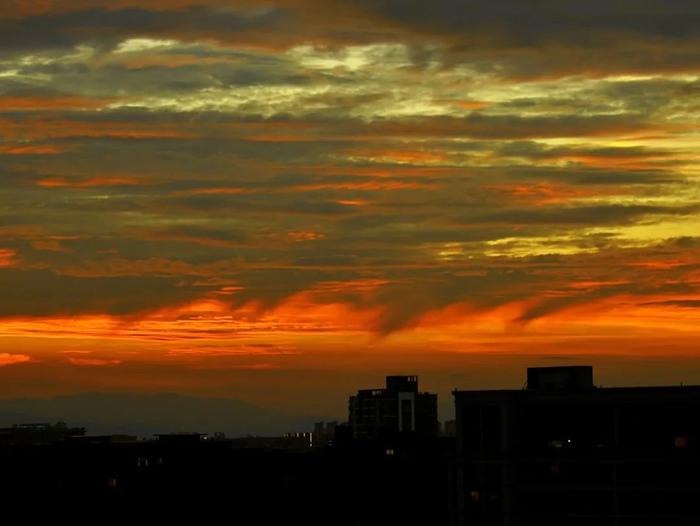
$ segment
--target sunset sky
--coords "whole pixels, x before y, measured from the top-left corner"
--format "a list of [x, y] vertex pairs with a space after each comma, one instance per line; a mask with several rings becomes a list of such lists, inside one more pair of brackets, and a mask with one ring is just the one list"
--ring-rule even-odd
[[232, 397], [283, 410], [344, 415], [346, 397], [359, 387], [379, 387], [385, 374], [415, 374], [447, 404], [451, 388], [521, 387], [526, 365], [593, 363], [599, 384], [700, 383], [700, 3], [696, 0], [497, 0], [272, 0], [268, 2], [199, 0], [0, 0], [0, 398], [102, 391], [165, 392]]

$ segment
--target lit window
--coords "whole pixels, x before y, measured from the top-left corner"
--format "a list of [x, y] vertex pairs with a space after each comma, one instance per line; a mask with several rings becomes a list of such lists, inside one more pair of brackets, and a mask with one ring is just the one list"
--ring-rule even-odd
[[470, 498], [472, 502], [479, 502], [481, 498], [480, 492], [476, 490], [472, 490], [470, 493]]
[[688, 447], [688, 437], [686, 436], [678, 436], [674, 437], [674, 447], [678, 449], [683, 449]]
[[389, 456], [394, 456], [395, 452], [394, 449], [386, 449], [385, 452], [386, 455]]

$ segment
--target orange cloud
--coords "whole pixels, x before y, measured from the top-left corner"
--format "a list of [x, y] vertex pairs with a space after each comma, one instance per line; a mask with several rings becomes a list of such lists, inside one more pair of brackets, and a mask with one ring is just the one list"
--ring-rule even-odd
[[[310, 334], [340, 335], [350, 332], [371, 332], [382, 311], [381, 307], [361, 308], [332, 299], [332, 289], [321, 288], [291, 295], [273, 307], [266, 307], [253, 300], [237, 306], [215, 298], [216, 294], [182, 305], [175, 305], [136, 316], [123, 317], [102, 315], [64, 316], [51, 316], [27, 318], [7, 318], [0, 321], [0, 336], [31, 336], [35, 338], [101, 339], [123, 341], [172, 342], [199, 341], [227, 341], [254, 338], [261, 342], [280, 344], [282, 340]], [[346, 293], [368, 296], [382, 283], [371, 281], [347, 284]]]
[[12, 225], [10, 226], [0, 226], [0, 237], [13, 238], [23, 238], [36, 236], [45, 234], [45, 228], [33, 225]]
[[490, 104], [484, 101], [466, 100], [447, 100], [449, 101], [441, 100], [436, 101], [442, 103], [446, 103], [454, 107], [467, 110], [478, 110], [486, 107]]
[[427, 183], [395, 181], [363, 181], [361, 182], [333, 183], [323, 183], [293, 186], [288, 190], [297, 191], [336, 190], [371, 191], [416, 190], [430, 190], [439, 188], [440, 185], [433, 183]]
[[631, 282], [626, 279], [612, 279], [608, 280], [587, 280], [577, 281], [570, 284], [569, 287], [576, 290], [591, 290], [596, 289], [604, 287], [629, 284]]
[[56, 273], [79, 277], [105, 277], [128, 276], [157, 275], [166, 276], [192, 276], [213, 277], [233, 272], [237, 268], [234, 261], [218, 261], [198, 265], [179, 260], [155, 257], [138, 260], [133, 260], [121, 258], [116, 258], [105, 260], [89, 260], [79, 264], [56, 268]]
[[447, 175], [459, 173], [459, 169], [455, 167], [437, 166], [414, 166], [407, 164], [397, 164], [389, 168], [385, 167], [366, 166], [356, 165], [319, 164], [300, 167], [306, 172], [321, 175], [345, 175], [357, 177], [380, 178], [395, 178], [404, 177], [431, 178], [441, 175]]
[[507, 195], [516, 201], [526, 201], [536, 205], [563, 203], [575, 199], [593, 197], [610, 196], [624, 194], [629, 191], [623, 187], [607, 187], [581, 188], [568, 185], [556, 184], [541, 182], [530, 184], [508, 184], [484, 185], [485, 189], [496, 191]]
[[30, 243], [32, 247], [38, 250], [53, 252], [69, 252], [70, 250], [62, 246], [59, 239], [48, 239], [44, 240], [37, 240]]
[[64, 178], [47, 178], [38, 181], [36, 185], [47, 188], [84, 188], [118, 186], [132, 186], [145, 184], [144, 182], [134, 177], [96, 177], [92, 178], [79, 180], [68, 180]]
[[0, 367], [31, 361], [31, 357], [27, 355], [22, 354], [18, 354], [0, 353]]
[[5, 268], [14, 266], [17, 262], [16, 255], [16, 251], [13, 249], [0, 249], [0, 268]]
[[[152, 139], [191, 138], [197, 136], [194, 132], [156, 123], [145, 123], [114, 120], [106, 123], [75, 119], [54, 118], [30, 115], [25, 118], [0, 118], [0, 136], [10, 140], [33, 141], [51, 139], [90, 137], [99, 137], [133, 139]], [[46, 153], [59, 153], [66, 150], [56, 145], [25, 145], [27, 149], [49, 149]], [[22, 148], [19, 146], [7, 148]]]
[[79, 358], [71, 357], [67, 360], [73, 365], [80, 366], [101, 367], [117, 365], [123, 363], [122, 360], [112, 359], [86, 358]]
[[339, 204], [347, 206], [360, 207], [367, 206], [371, 203], [370, 202], [366, 200], [350, 199], [347, 199], [343, 200], [337, 200], [336, 202]]
[[669, 260], [650, 260], [636, 261], [628, 263], [629, 266], [645, 268], [651, 270], [669, 270], [693, 263], [693, 261], [677, 259], [671, 259]]
[[223, 345], [187, 345], [174, 347], [168, 351], [168, 356], [253, 356], [271, 356], [294, 355], [298, 354], [298, 350], [290, 346], [268, 344], [264, 345], [249, 344]]
[[322, 138], [318, 136], [304, 135], [280, 134], [259, 134], [247, 137], [248, 140], [259, 142], [309, 142], [322, 140]]
[[[265, 188], [264, 193], [268, 194], [275, 193], [283, 194], [289, 192], [304, 192], [328, 190], [373, 191], [418, 190], [430, 190], [440, 188], [440, 184], [421, 182], [391, 181], [358, 181], [356, 182], [330, 183], [319, 183], [288, 186], [282, 186], [275, 188]], [[208, 187], [174, 192], [173, 195], [236, 195], [261, 193], [264, 190], [237, 187]], [[393, 174], [380, 171], [370, 171], [358, 168], [356, 175], [369, 175], [376, 174], [380, 177], [387, 177]], [[393, 175], [402, 175], [407, 172], [403, 171]], [[408, 173], [417, 173], [414, 169]]]
[[229, 240], [212, 237], [208, 237], [203, 235], [190, 234], [183, 232], [179, 232], [175, 230], [166, 230], [162, 231], [139, 231], [138, 236], [142, 238], [160, 241], [170, 241], [186, 243], [209, 247], [226, 248], [236, 248], [242, 243]]
[[291, 231], [287, 233], [287, 234], [290, 239], [296, 242], [311, 241], [322, 239], [326, 236], [321, 233], [310, 231]]
[[53, 155], [66, 152], [72, 150], [71, 146], [43, 144], [38, 144], [34, 145], [0, 145], [0, 155]]
[[684, 334], [688, 335], [696, 333], [700, 318], [700, 308], [684, 308], [682, 302], [700, 302], [697, 296], [656, 295], [642, 298], [627, 294], [619, 294], [582, 304], [575, 304], [552, 313], [540, 320], [533, 322], [537, 326], [559, 325], [572, 330], [576, 327], [587, 327], [592, 334], [604, 334], [618, 332], [623, 329], [634, 333], [648, 333], [652, 335], [667, 334], [670, 339]]
[[210, 188], [200, 188], [178, 192], [176, 192], [176, 195], [236, 195], [248, 193], [252, 193], [252, 190], [236, 187], [214, 187]]
[[335, 294], [345, 294], [349, 293], [358, 294], [368, 297], [374, 294], [382, 287], [391, 284], [391, 281], [387, 279], [368, 278], [345, 281], [325, 281], [317, 284], [308, 291], [309, 294], [315, 294], [320, 293], [328, 298]]
[[[576, 341], [576, 352], [594, 355], [638, 353], [635, 342], [678, 344], [677, 350], [663, 350], [666, 354], [686, 352], [700, 322], [700, 297], [661, 295], [642, 298], [627, 294], [619, 294], [565, 307], [545, 314], [525, 324], [513, 322], [537, 305], [537, 298], [486, 308], [463, 302], [454, 303], [418, 314], [400, 328], [388, 334], [378, 333], [381, 321], [391, 306], [376, 304], [381, 292], [392, 283], [386, 279], [368, 278], [348, 281], [327, 281], [290, 296], [272, 307], [251, 301], [238, 305], [209, 296], [187, 304], [171, 306], [136, 317], [93, 316], [28, 318], [0, 320], [0, 337], [31, 337], [32, 343], [26, 345], [26, 357], [34, 356], [32, 349], [43, 340], [54, 340], [56, 346], [75, 345], [82, 340], [82, 348], [93, 340], [103, 346], [116, 345], [125, 350], [107, 357], [94, 357], [83, 351], [63, 352], [68, 363], [77, 366], [106, 367], [135, 362], [165, 365], [179, 364], [192, 369], [241, 369], [259, 367], [286, 367], [290, 359], [310, 367], [330, 367], [351, 362], [355, 352], [368, 352], [390, 365], [397, 355], [405, 359], [408, 353], [429, 350], [430, 367], [438, 369], [444, 365], [444, 353], [517, 354], [524, 349], [545, 354], [567, 354], [566, 342]], [[578, 281], [572, 289], [576, 292], [617, 285], [614, 280]], [[316, 355], [322, 350], [324, 354], [323, 364]], [[37, 352], [36, 356], [43, 359], [49, 354]]]
[[93, 99], [85, 97], [69, 96], [48, 98], [36, 97], [16, 97], [0, 96], [0, 111], [26, 111], [49, 110], [84, 109], [97, 109], [102, 108], [113, 102], [116, 99]]

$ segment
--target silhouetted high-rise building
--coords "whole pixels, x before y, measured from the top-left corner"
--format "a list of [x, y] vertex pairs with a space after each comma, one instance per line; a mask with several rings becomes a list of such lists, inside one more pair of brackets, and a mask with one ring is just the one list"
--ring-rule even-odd
[[324, 447], [332, 445], [336, 434], [336, 430], [338, 426], [338, 422], [334, 421], [327, 422], [318, 422], [314, 424], [313, 439], [313, 447]]
[[455, 391], [457, 434], [456, 510], [454, 522], [459, 525], [540, 526], [643, 526], [700, 523], [700, 386], [597, 388], [593, 384], [592, 367], [528, 368], [527, 388], [522, 390]]
[[349, 424], [354, 438], [371, 439], [398, 433], [413, 433], [419, 435], [434, 436], [438, 428], [437, 413], [437, 394], [418, 392], [418, 376], [386, 376], [386, 388], [361, 390], [349, 399]]

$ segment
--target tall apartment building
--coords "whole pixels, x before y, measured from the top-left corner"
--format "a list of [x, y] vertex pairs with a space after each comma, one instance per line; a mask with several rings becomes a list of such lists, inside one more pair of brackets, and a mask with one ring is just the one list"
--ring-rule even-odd
[[700, 524], [700, 386], [601, 388], [594, 387], [591, 366], [528, 368], [527, 388], [520, 390], [455, 391], [457, 451], [455, 524], [467, 526], [659, 526]]
[[418, 391], [418, 376], [386, 376], [386, 388], [361, 390], [349, 398], [349, 423], [354, 439], [372, 439], [399, 433], [413, 433], [419, 435], [434, 436], [438, 431], [437, 410], [437, 395]]

